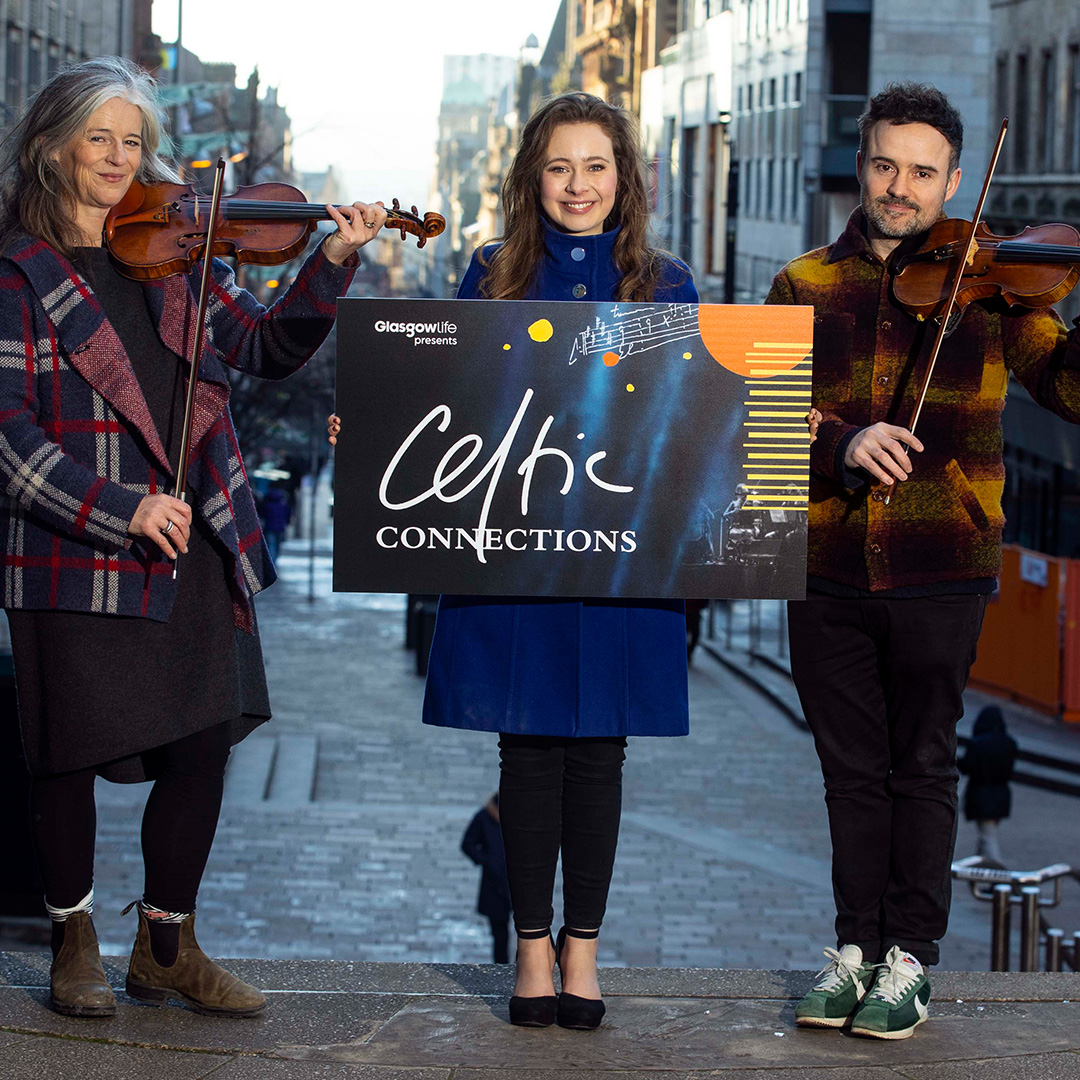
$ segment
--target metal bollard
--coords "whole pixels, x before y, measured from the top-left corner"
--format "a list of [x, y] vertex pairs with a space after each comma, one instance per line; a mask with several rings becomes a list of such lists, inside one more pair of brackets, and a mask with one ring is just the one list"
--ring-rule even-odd
[[1060, 929], [1048, 929], [1046, 933], [1045, 968], [1046, 972], [1060, 972], [1062, 968], [1062, 951], [1064, 935], [1064, 931]]
[[1010, 967], [1011, 907], [1012, 890], [1010, 884], [996, 884], [993, 889], [992, 914], [991, 971], [1008, 971]]
[[1021, 891], [1020, 971], [1029, 972], [1038, 970], [1040, 936], [1039, 907], [1040, 890], [1038, 886], [1022, 886]]

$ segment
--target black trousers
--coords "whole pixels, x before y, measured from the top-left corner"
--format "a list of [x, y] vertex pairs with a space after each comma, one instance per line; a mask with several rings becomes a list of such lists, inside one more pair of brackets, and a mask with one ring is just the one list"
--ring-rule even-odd
[[[154, 758], [155, 781], [145, 806], [142, 828], [146, 902], [165, 911], [193, 912], [197, 893], [216, 830], [222, 797], [224, 774], [231, 746], [228, 721], [145, 753]], [[74, 907], [92, 887], [96, 828], [95, 769], [91, 768], [33, 779], [31, 791], [31, 816], [34, 839], [48, 903], [55, 907]]]
[[616, 851], [621, 813], [622, 764], [625, 758], [626, 738], [566, 738], [501, 734], [499, 739], [501, 771], [499, 808], [515, 929], [536, 931], [553, 923], [552, 899], [557, 861], [562, 853], [564, 924], [582, 930], [599, 929], [603, 921]]
[[963, 712], [962, 695], [973, 662], [987, 596], [950, 595], [908, 599], [839, 598], [811, 593], [806, 600], [789, 603], [789, 629], [792, 673], [822, 766], [833, 853], [837, 945], [858, 944], [867, 960], [878, 961], [896, 944], [929, 966], [938, 962], [938, 941], [946, 932], [951, 896], [951, 867], [957, 828], [956, 724]]

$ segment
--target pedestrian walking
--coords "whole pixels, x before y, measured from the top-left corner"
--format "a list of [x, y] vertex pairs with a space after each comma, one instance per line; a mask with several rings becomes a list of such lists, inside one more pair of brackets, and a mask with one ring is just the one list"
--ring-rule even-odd
[[130, 996], [154, 1002], [178, 999], [212, 1015], [251, 1016], [264, 1009], [265, 996], [214, 964], [199, 950], [194, 931], [196, 894], [215, 833], [229, 748], [270, 716], [252, 597], [275, 579], [230, 418], [225, 364], [264, 378], [285, 378], [313, 355], [333, 325], [334, 300], [352, 280], [356, 250], [377, 234], [386, 212], [361, 203], [330, 213], [337, 225], [269, 311], [239, 287], [226, 263], [213, 262], [207, 336], [201, 358], [187, 502], [168, 495], [177, 472], [191, 336], [202, 269], [140, 284], [119, 274], [102, 242], [106, 216], [133, 184], [179, 179], [161, 153], [163, 114], [151, 77], [128, 60], [101, 58], [67, 68], [41, 88], [2, 146], [0, 211], [0, 477], [7, 498], [0, 507], [0, 598], [10, 621], [22, 738], [32, 779], [32, 826], [52, 927], [51, 1007], [74, 1016], [112, 1016], [116, 1000], [102, 969], [92, 921], [96, 776], [121, 782], [154, 781], [141, 826], [145, 882], [126, 986]]
[[975, 822], [978, 834], [977, 855], [1003, 866], [997, 827], [1011, 813], [1011, 794], [1010, 783], [1018, 749], [1016, 741], [1008, 734], [1002, 710], [994, 704], [981, 709], [974, 723], [972, 737], [958, 763], [960, 771], [968, 776], [963, 805], [966, 820]]
[[929, 967], [936, 964], [949, 913], [957, 811], [956, 726], [986, 604], [1000, 569], [1004, 472], [1000, 418], [1010, 372], [1038, 402], [1071, 422], [1080, 421], [1080, 345], [1053, 310], [1011, 307], [996, 299], [970, 303], [945, 339], [915, 435], [903, 425], [912, 414], [923, 358], [933, 340], [933, 321], [919, 320], [896, 301], [891, 287], [905, 254], [916, 250], [959, 186], [963, 123], [955, 107], [934, 87], [907, 83], [889, 86], [871, 100], [859, 123], [861, 142], [857, 163], [862, 199], [836, 242], [791, 261], [774, 279], [769, 303], [814, 305], [814, 439], [810, 453], [807, 599], [789, 604], [791, 669], [822, 767], [832, 842], [837, 945], [821, 978], [795, 1010], [800, 1026], [850, 1027], [853, 1033], [883, 1039], [907, 1038], [928, 1017]]
[[[622, 770], [628, 736], [676, 736], [688, 733], [685, 606], [681, 600], [612, 600], [442, 596], [428, 667], [423, 719], [426, 724], [498, 732], [501, 764], [500, 812], [517, 943], [515, 988], [508, 1010], [513, 1024], [594, 1029], [605, 1015], [596, 968], [597, 943], [606, 908], [620, 825]], [[689, 268], [649, 244], [649, 190], [632, 115], [591, 95], [573, 91], [550, 100], [528, 120], [502, 190], [505, 236], [475, 253], [458, 291], [458, 299], [698, 302]], [[563, 927], [554, 940], [552, 894], [560, 853], [563, 873]], [[563, 989], [556, 999], [552, 975], [557, 962]], [[331, 438], [340, 431], [340, 420], [330, 417]]]
[[262, 501], [261, 514], [262, 526], [271, 560], [276, 563], [279, 556], [281, 543], [291, 519], [292, 510], [289, 497], [283, 489], [275, 485], [271, 487]]
[[493, 942], [493, 962], [497, 964], [509, 964], [509, 921], [512, 908], [506, 871], [505, 853], [499, 818], [499, 793], [495, 792], [473, 817], [462, 839], [461, 848], [464, 854], [482, 870], [476, 911], [489, 920]]

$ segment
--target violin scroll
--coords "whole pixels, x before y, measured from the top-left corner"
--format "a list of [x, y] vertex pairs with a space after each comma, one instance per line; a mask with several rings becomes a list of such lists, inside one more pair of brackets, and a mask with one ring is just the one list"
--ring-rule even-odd
[[409, 212], [402, 209], [398, 199], [394, 198], [385, 224], [386, 228], [400, 231], [401, 240], [405, 240], [408, 233], [418, 237], [417, 247], [423, 248], [428, 240], [438, 236], [445, 230], [446, 222], [443, 216], [432, 211], [425, 212], [422, 220], [415, 204]]

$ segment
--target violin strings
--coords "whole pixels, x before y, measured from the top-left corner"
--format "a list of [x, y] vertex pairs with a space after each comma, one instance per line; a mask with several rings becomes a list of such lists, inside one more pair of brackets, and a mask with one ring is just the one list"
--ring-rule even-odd
[[[1051, 263], [1080, 261], [1080, 246], [1040, 244], [1012, 241], [1000, 241], [991, 243], [979, 242], [979, 250], [992, 252], [1003, 261], [1010, 256], [1018, 261]], [[959, 250], [958, 245], [948, 245], [949, 255], [956, 255]]]
[[[319, 204], [292, 202], [283, 201], [279, 202], [258, 200], [231, 200], [225, 204], [225, 214], [227, 218], [246, 218], [250, 220], [301, 219], [327, 219], [329, 215], [324, 206]], [[406, 211], [387, 209], [390, 219], [399, 218], [423, 226], [423, 221]], [[194, 202], [197, 215], [204, 202], [208, 203], [210, 199], [196, 198]]]

